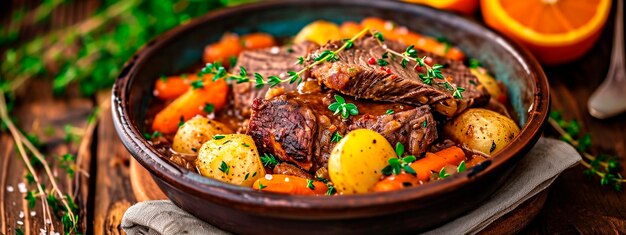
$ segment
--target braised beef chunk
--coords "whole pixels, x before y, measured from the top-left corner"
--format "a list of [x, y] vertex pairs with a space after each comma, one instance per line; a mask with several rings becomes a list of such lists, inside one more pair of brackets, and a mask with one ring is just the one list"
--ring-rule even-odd
[[[253, 102], [252, 111], [247, 134], [252, 136], [260, 153], [269, 153], [273, 154], [283, 161], [293, 163], [310, 172], [326, 166], [331, 151], [335, 144], [332, 140], [333, 136], [336, 132], [343, 136], [351, 130], [362, 128], [372, 129], [382, 134], [393, 144], [400, 142], [407, 146], [407, 152], [414, 154], [419, 154], [426, 151], [426, 147], [430, 145], [437, 137], [435, 122], [427, 106], [417, 107], [401, 104], [357, 101], [345, 96], [346, 102], [354, 103], [359, 108], [359, 115], [351, 117], [345, 120], [328, 109], [328, 105], [335, 100], [332, 92], [307, 94], [299, 94], [295, 92], [290, 92], [273, 98], [269, 100], [257, 99]], [[387, 110], [393, 110], [394, 114], [386, 114]]]
[[348, 129], [366, 128], [373, 130], [384, 136], [392, 145], [398, 142], [403, 143], [407, 152], [414, 154], [419, 154], [425, 152], [431, 143], [437, 139], [436, 122], [431, 114], [429, 106], [422, 106], [411, 110], [395, 113], [391, 115], [381, 115], [377, 116], [369, 115], [365, 115], [354, 122]]
[[[444, 78], [451, 78], [450, 82], [466, 90], [462, 93], [463, 99], [458, 99], [453, 96], [453, 90], [443, 85], [446, 80], [440, 79], [433, 80], [431, 85], [425, 84], [419, 77], [419, 72], [412, 68], [416, 62], [410, 61], [405, 69], [402, 65], [402, 57], [387, 53], [384, 59], [383, 55], [387, 52], [372, 36], [356, 40], [352, 48], [337, 54], [338, 61], [323, 63], [314, 67], [311, 71], [311, 75], [326, 86], [343, 94], [349, 95], [354, 97], [381, 101], [398, 102], [417, 106], [427, 104], [433, 106], [435, 110], [449, 117], [453, 116], [474, 105], [485, 105], [489, 99], [489, 94], [480, 84], [478, 80], [462, 62], [448, 59], [432, 54], [419, 51], [418, 56], [430, 56], [435, 64], [440, 64], [444, 66], [441, 70]], [[323, 46], [309, 56], [308, 63], [312, 63], [312, 60], [326, 50], [335, 50], [342, 46], [344, 41], [336, 41]], [[404, 52], [406, 48], [402, 43], [388, 40], [384, 42], [387, 47], [397, 52]], [[382, 67], [376, 63], [370, 65], [369, 58], [383, 59], [389, 63]]]
[[282, 163], [277, 164], [273, 169], [273, 174], [277, 174], [290, 175], [308, 179], [313, 179], [313, 177], [308, 173], [301, 169], [296, 166], [289, 163], [282, 162]]
[[[298, 57], [305, 56], [310, 52], [317, 48], [317, 44], [307, 42], [288, 46], [268, 48], [257, 50], [245, 51], [240, 54], [236, 66], [232, 68], [234, 74], [239, 74], [241, 66], [245, 68], [250, 80], [254, 81], [254, 73], [258, 73], [266, 77], [275, 75], [284, 78], [288, 71], [298, 71], [302, 69], [303, 65], [298, 64]], [[234, 106], [245, 116], [250, 115], [250, 107], [254, 99], [263, 97], [269, 89], [268, 85], [259, 89], [255, 88], [256, 83], [252, 82], [245, 82], [247, 83], [234, 84], [233, 88]], [[297, 84], [282, 83], [276, 87], [284, 87], [285, 91], [296, 90]], [[304, 78], [308, 77], [308, 73], [301, 76]]]

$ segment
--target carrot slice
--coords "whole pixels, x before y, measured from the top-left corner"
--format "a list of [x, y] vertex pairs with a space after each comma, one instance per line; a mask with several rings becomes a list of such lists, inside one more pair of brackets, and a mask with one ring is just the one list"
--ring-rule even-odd
[[437, 171], [445, 166], [445, 160], [439, 156], [433, 153], [426, 153], [425, 157], [414, 162], [409, 165], [414, 169], [417, 174], [417, 178], [425, 183], [430, 177], [432, 171]]
[[243, 50], [243, 46], [242, 46], [238, 36], [234, 34], [225, 34], [223, 38], [219, 42], [211, 44], [205, 47], [203, 58], [203, 63], [208, 63], [221, 62], [225, 66], [230, 66], [230, 57], [237, 57], [242, 50]]
[[274, 46], [277, 44], [276, 43], [274, 39], [271, 35], [264, 33], [252, 33], [242, 37], [241, 43], [242, 43], [245, 49], [260, 49]]
[[158, 98], [163, 100], [167, 100], [176, 98], [185, 93], [190, 87], [190, 82], [197, 79], [197, 75], [193, 74], [177, 76], [172, 76], [162, 79], [160, 79], [155, 82], [154, 95]]
[[376, 183], [372, 189], [372, 191], [377, 192], [381, 192], [398, 190], [404, 188], [418, 185], [418, 179], [414, 176], [410, 174], [404, 173], [396, 175], [391, 175]]
[[383, 34], [385, 38], [392, 39], [397, 39], [397, 36], [394, 30], [395, 26], [393, 22], [374, 17], [367, 17], [361, 21], [361, 26], [365, 28], [369, 28], [378, 31]]
[[447, 148], [439, 151], [435, 153], [436, 155], [441, 157], [445, 159], [445, 163], [457, 166], [459, 164], [464, 160], [465, 160], [465, 154], [464, 152], [461, 148], [454, 146]]
[[362, 26], [355, 22], [349, 21], [345, 22], [340, 25], [340, 35], [344, 38], [351, 38], [358, 34], [363, 28]]
[[152, 125], [152, 130], [167, 134], [176, 132], [179, 126], [179, 123], [188, 120], [197, 115], [204, 113], [204, 108], [207, 104], [211, 104], [214, 106], [214, 110], [219, 110], [225, 106], [228, 93], [228, 84], [222, 79], [212, 82], [210, 76], [206, 76], [203, 83], [203, 87], [199, 88], [190, 89], [176, 99], [156, 115]]
[[414, 162], [409, 165], [413, 168], [417, 174], [417, 178], [422, 181], [426, 181], [431, 177], [431, 172], [435, 171], [435, 173], [448, 164], [453, 165], [457, 165], [465, 159], [465, 155], [462, 149], [455, 146], [453, 146], [442, 150], [435, 153], [426, 153], [425, 157]]
[[328, 192], [328, 188], [325, 183], [319, 181], [315, 181], [295, 176], [279, 174], [275, 174], [257, 179], [253, 185], [253, 189], [270, 192], [277, 193], [285, 194], [306, 195], [324, 195]]

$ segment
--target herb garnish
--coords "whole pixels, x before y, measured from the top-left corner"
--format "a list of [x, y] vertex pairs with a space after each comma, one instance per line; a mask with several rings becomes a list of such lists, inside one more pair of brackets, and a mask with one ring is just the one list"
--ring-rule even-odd
[[272, 154], [264, 153], [260, 158], [263, 165], [267, 167], [272, 168], [281, 162], [273, 155]]
[[225, 135], [214, 135], [213, 138], [215, 140], [219, 140], [225, 138]]
[[204, 88], [203, 80], [200, 77], [199, 79], [192, 81], [190, 84], [194, 90], [196, 89], [200, 89]]
[[450, 175], [446, 173], [445, 167], [443, 167], [440, 171], [438, 175], [440, 179], [444, 179], [450, 176]]
[[312, 183], [315, 182], [311, 179], [307, 179], [307, 188], [312, 189], [310, 190], [314, 190], [315, 189], [315, 185]]
[[178, 124], [178, 128], [182, 127], [184, 125], [185, 121], [184, 120], [184, 116], [180, 116], [179, 123]]
[[336, 191], [333, 185], [327, 185], [328, 189], [326, 193], [326, 195], [330, 195], [329, 196], [334, 194]]
[[411, 174], [416, 175], [416, 173], [413, 168], [411, 168], [409, 164], [415, 161], [416, 157], [412, 155], [407, 156], [402, 158], [405, 150], [403, 145], [399, 141], [396, 145], [395, 150], [397, 158], [390, 158], [388, 161], [388, 165], [382, 169], [382, 174], [387, 175], [396, 174], [394, 175], [400, 174], [403, 169], [407, 173]]
[[580, 163], [587, 168], [582, 172], [591, 179], [595, 176], [600, 177], [600, 186], [609, 186], [617, 191], [621, 191], [623, 185], [626, 181], [623, 177], [620, 172], [622, 168], [620, 163], [615, 157], [604, 154], [599, 154], [596, 156], [588, 152], [591, 146], [591, 135], [588, 133], [582, 134], [580, 125], [576, 120], [566, 121], [563, 118], [561, 113], [557, 111], [551, 111], [548, 121], [555, 130], [561, 135], [561, 139], [565, 141], [577, 149], [581, 153], [584, 158]]
[[203, 111], [208, 114], [210, 114], [214, 112], [214, 105], [210, 103], [205, 103], [205, 106], [203, 107]]
[[333, 135], [331, 139], [331, 143], [332, 142], [336, 143], [340, 141], [343, 137], [337, 130]]
[[385, 59], [379, 59], [376, 61], [379, 66], [385, 66], [389, 65], [389, 61], [388, 63]]
[[218, 169], [222, 172], [227, 175], [229, 174], [229, 171], [230, 167], [226, 162], [222, 161], [220, 167]]
[[470, 58], [469, 61], [469, 68], [477, 68], [481, 66], [481, 63], [477, 60], [473, 58]]
[[385, 112], [387, 115], [391, 115], [395, 113], [395, 111], [391, 109], [389, 109]]
[[464, 172], [466, 169], [466, 162], [464, 160], [458, 165], [457, 170], [457, 172], [460, 173]]
[[336, 102], [332, 103], [328, 106], [329, 110], [334, 112], [333, 116], [334, 115], [341, 114], [341, 115], [344, 119], [348, 119], [350, 115], [355, 116], [359, 114], [359, 112], [357, 106], [352, 103], [346, 103], [344, 98], [338, 95], [334, 95]]
[[[291, 84], [295, 83], [299, 84], [303, 81], [301, 75], [306, 71], [323, 62], [334, 62], [339, 60], [338, 54], [344, 50], [350, 49], [353, 45], [354, 41], [362, 36], [369, 31], [369, 28], [365, 28], [360, 32], [350, 39], [344, 41], [344, 43], [341, 47], [334, 51], [326, 50], [322, 52], [314, 58], [314, 62], [299, 71], [287, 71], [288, 76], [282, 80], [279, 76], [274, 75], [268, 76], [266, 80], [260, 73], [254, 73], [255, 83], [256, 83], [255, 87], [259, 89], [267, 85], [274, 87], [281, 83], [285, 83], [287, 82]], [[206, 74], [213, 74], [213, 81], [220, 79], [227, 78], [231, 80], [235, 80], [239, 83], [244, 82], [248, 82], [247, 74], [241, 73], [238, 75], [234, 75], [227, 72], [224, 67], [217, 63], [207, 63], [198, 75], [200, 76]], [[298, 57], [297, 64], [304, 64], [305, 60], [305, 57]], [[244, 71], [246, 70], [240, 67], [240, 71]]]
[[418, 57], [417, 52], [412, 44], [408, 46], [403, 53], [399, 53], [393, 50], [388, 48], [383, 44], [384, 38], [382, 40], [376, 35], [379, 35], [382, 39], [382, 34], [379, 32], [375, 32], [374, 37], [378, 40], [376, 40], [381, 47], [387, 51], [384, 53], [390, 53], [397, 56], [402, 57], [401, 64], [403, 68], [407, 68], [410, 60], [415, 62], [413, 69], [420, 71], [422, 67], [427, 69], [425, 73], [419, 73], [418, 75], [420, 79], [424, 84], [428, 85], [432, 85], [436, 79], [444, 81], [440, 82], [436, 82], [437, 85], [441, 85], [448, 90], [452, 91], [453, 97], [458, 99], [462, 99], [462, 92], [466, 90], [461, 87], [453, 86], [449, 81], [445, 79], [441, 71], [444, 65], [435, 64], [431, 66], [429, 60], [432, 60], [432, 58], [426, 56]]
[[144, 132], [143, 134], [144, 138], [149, 139], [147, 140], [153, 139], [157, 137], [159, 137], [163, 135], [160, 132], [156, 131], [152, 132], [154, 133], [146, 133]]
[[268, 186], [266, 186], [261, 183], [259, 183], [259, 190], [261, 190], [267, 187]]

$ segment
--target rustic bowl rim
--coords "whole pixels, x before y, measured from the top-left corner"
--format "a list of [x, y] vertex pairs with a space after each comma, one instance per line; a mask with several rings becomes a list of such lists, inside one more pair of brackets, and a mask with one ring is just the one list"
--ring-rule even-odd
[[[112, 88], [112, 114], [115, 127], [122, 141], [133, 157], [154, 176], [182, 191], [208, 199], [217, 198], [221, 204], [242, 205], [248, 207], [262, 207], [270, 209], [284, 209], [319, 210], [340, 208], [346, 210], [353, 208], [372, 207], [413, 200], [424, 197], [433, 197], [451, 191], [467, 183], [474, 177], [480, 177], [512, 160], [529, 145], [534, 144], [538, 138], [547, 119], [550, 106], [550, 94], [548, 81], [541, 66], [532, 54], [511, 40], [475, 22], [453, 14], [418, 5], [392, 1], [344, 0], [278, 0], [244, 5], [212, 11], [185, 24], [176, 27], [154, 38], [135, 53], [125, 65]], [[447, 179], [412, 188], [392, 192], [334, 196], [326, 197], [287, 195], [260, 192], [249, 188], [230, 184], [207, 178], [178, 166], [163, 159], [143, 137], [141, 131], [129, 115], [128, 92], [138, 68], [151, 56], [158, 54], [159, 49], [165, 46], [178, 35], [197, 26], [232, 14], [239, 11], [251, 11], [284, 6], [304, 6], [308, 4], [342, 4], [346, 5], [363, 4], [372, 7], [396, 8], [407, 8], [425, 14], [438, 14], [457, 23], [468, 31], [477, 30], [488, 35], [491, 40], [511, 53], [520, 63], [526, 67], [536, 85], [533, 101], [528, 113], [527, 122], [513, 142], [492, 157], [491, 164], [479, 172], [468, 171], [460, 174], [456, 174]]]

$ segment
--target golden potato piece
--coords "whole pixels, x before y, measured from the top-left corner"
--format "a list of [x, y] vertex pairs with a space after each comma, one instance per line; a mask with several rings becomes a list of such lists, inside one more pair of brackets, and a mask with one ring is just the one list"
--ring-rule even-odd
[[470, 68], [471, 73], [476, 76], [479, 81], [486, 89], [491, 96], [492, 97], [498, 99], [502, 94], [503, 93], [495, 78], [493, 77], [483, 68], [477, 67], [479, 68]]
[[479, 151], [488, 155], [492, 155], [502, 149], [507, 145], [519, 134], [520, 130], [514, 121], [503, 115], [490, 110], [478, 108], [473, 108], [466, 111], [445, 124], [443, 128], [444, 136], [473, 150]]
[[228, 127], [221, 123], [207, 118], [203, 116], [196, 116], [184, 123], [184, 125], [179, 128], [173, 140], [172, 148], [177, 152], [190, 154], [197, 153], [201, 146], [215, 135], [222, 134], [230, 134], [234, 132], [228, 128]]
[[202, 145], [195, 163], [198, 169], [202, 175], [225, 182], [243, 186], [252, 186], [257, 179], [265, 176], [265, 171], [261, 161], [256, 147], [253, 140], [250, 136], [242, 134], [231, 134], [229, 135], [217, 135]]
[[338, 40], [342, 39], [340, 31], [339, 26], [333, 23], [327, 21], [319, 20], [311, 23], [307, 25], [303, 28], [299, 32], [294, 39], [294, 43], [300, 43], [306, 41], [312, 41], [320, 45], [324, 45], [330, 41]]
[[366, 129], [358, 129], [348, 133], [334, 148], [329, 158], [328, 165], [328, 171], [330, 178], [338, 192], [346, 194], [366, 193], [377, 183], [382, 175], [381, 170], [388, 165], [388, 159], [395, 156], [395, 151], [387, 140], [381, 135], [374, 131]]

